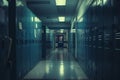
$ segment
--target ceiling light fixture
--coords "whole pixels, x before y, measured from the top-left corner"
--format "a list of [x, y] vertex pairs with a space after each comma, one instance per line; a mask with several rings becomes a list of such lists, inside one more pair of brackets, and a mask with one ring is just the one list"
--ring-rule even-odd
[[66, 0], [56, 0], [56, 6], [65, 6], [66, 4]]
[[65, 22], [65, 17], [61, 16], [62, 17], [57, 17], [59, 18], [59, 22]]

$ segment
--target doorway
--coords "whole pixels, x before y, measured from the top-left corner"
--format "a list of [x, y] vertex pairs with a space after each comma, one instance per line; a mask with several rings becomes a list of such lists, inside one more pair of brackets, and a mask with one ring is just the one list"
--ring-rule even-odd
[[55, 39], [56, 37], [56, 46], [55, 44], [56, 48], [64, 48], [64, 34], [59, 34], [57, 35], [56, 35]]

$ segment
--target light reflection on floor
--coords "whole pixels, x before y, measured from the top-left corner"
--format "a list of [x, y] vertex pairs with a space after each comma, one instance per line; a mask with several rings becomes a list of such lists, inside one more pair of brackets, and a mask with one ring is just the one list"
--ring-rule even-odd
[[41, 61], [27, 74], [24, 78], [25, 80], [29, 79], [27, 80], [37, 80], [35, 79], [40, 80], [38, 79], [42, 80], [40, 79], [47, 80], [45, 79], [50, 80], [62, 80], [60, 79], [65, 80], [65, 79], [70, 80], [88, 80], [87, 77], [79, 65], [74, 59], [75, 58], [71, 58], [73, 57], [69, 55], [68, 54], [67, 50], [58, 49], [53, 51], [52, 51], [50, 56], [49, 59], [42, 61]]
[[64, 73], [64, 64], [62, 60], [60, 63], [60, 66], [59, 71], [60, 69], [59, 73], [60, 71], [60, 76], [63, 77]]

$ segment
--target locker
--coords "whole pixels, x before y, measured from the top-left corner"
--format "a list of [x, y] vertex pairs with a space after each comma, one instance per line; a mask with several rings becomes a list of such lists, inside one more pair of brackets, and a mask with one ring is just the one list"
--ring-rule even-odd
[[[17, 7], [16, 11], [17, 13], [16, 12], [17, 16], [17, 22], [16, 33], [17, 31], [16, 36], [17, 41], [16, 44], [16, 56], [17, 62], [16, 60], [17, 66], [16, 64], [17, 70], [16, 75], [17, 73], [17, 79], [19, 80], [24, 78], [24, 77], [29, 71], [30, 70], [42, 59], [41, 54], [42, 56], [41, 51], [42, 51], [41, 44], [41, 39], [42, 41], [41, 36], [42, 36], [41, 31], [42, 31], [41, 26], [41, 22], [36, 22], [31, 20], [32, 17], [36, 17], [27, 7], [23, 6], [21, 7]], [[38, 24], [37, 28], [36, 25], [36, 24]]]
[[[82, 16], [85, 18], [84, 22], [78, 24], [76, 29], [77, 31], [77, 33], [76, 33], [79, 37], [77, 40], [77, 46], [78, 52], [77, 50], [78, 57], [78, 61], [81, 61], [81, 56], [84, 61], [82, 61], [82, 65], [84, 66], [87, 65], [83, 69], [87, 74], [90, 80], [115, 80], [119, 79], [118, 75], [120, 71], [118, 67], [119, 67], [119, 61], [120, 57], [119, 52], [120, 51], [119, 48], [120, 48], [119, 43], [119, 26], [120, 16], [117, 14], [120, 13], [120, 11], [117, 9], [120, 7], [119, 5], [119, 1], [115, 0], [109, 0], [107, 4], [103, 6], [89, 7], [85, 14]], [[79, 28], [77, 27], [82, 27], [80, 26], [85, 27], [81, 29], [81, 30], [86, 31], [85, 35], [81, 33]], [[88, 31], [85, 30], [88, 29]], [[85, 48], [84, 46], [85, 44]], [[84, 57], [83, 55], [84, 53]], [[86, 25], [83, 25], [84, 24]]]

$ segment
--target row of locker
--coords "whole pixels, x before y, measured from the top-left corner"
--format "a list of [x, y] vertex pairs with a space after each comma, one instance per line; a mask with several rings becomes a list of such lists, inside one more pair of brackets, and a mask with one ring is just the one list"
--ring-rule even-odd
[[7, 68], [11, 68], [10, 67], [11, 64], [9, 60], [10, 54], [11, 45], [12, 41], [10, 37], [8, 35], [8, 21], [6, 21], [7, 16], [4, 15], [8, 12], [7, 11], [6, 8], [2, 7], [1, 8], [1, 3], [0, 6], [0, 79], [5, 80], [6, 78], [6, 80], [10, 78], [10, 75], [5, 73], [9, 73], [11, 71]]
[[[109, 73], [111, 73], [112, 72], [113, 74], [110, 75], [113, 77], [112, 75], [117, 76], [118, 78], [118, 73], [116, 72], [114, 74], [112, 71], [120, 71], [119, 70], [118, 66], [120, 66], [119, 63], [120, 57], [120, 53], [119, 55], [120, 51], [120, 42], [119, 44], [120, 40], [119, 37], [112, 36], [113, 34], [107, 34], [107, 36], [110, 35], [111, 38], [106, 38], [106, 34], [102, 33], [99, 33], [99, 35], [97, 30], [95, 31], [91, 31], [87, 33], [80, 34], [78, 33], [81, 33], [81, 29], [79, 30], [78, 28], [78, 31], [77, 36], [81, 36], [83, 37], [78, 37], [77, 42], [78, 46], [77, 44], [78, 59], [79, 59], [83, 61], [85, 61], [85, 66], [83, 66], [83, 67], [85, 71], [87, 67], [92, 68], [93, 72], [97, 72], [96, 71], [98, 67], [98, 72], [101, 71], [102, 71], [104, 72], [100, 74], [102, 75], [105, 74], [104, 78], [107, 74], [108, 80], [113, 79], [109, 77]], [[99, 76], [97, 80], [99, 80], [101, 76], [99, 74]], [[90, 70], [89, 68], [86, 72], [88, 73]], [[95, 76], [96, 75], [92, 76], [95, 77]], [[85, 30], [84, 28], [83, 30]], [[115, 34], [117, 33], [113, 33]], [[103, 67], [100, 67], [101, 66]], [[109, 71], [106, 71], [107, 70]]]
[[69, 37], [68, 45], [68, 49], [70, 53], [71, 51], [71, 54], [74, 58], [75, 56], [75, 50], [76, 46], [74, 45], [76, 44], [75, 41], [76, 43], [75, 33], [71, 33], [69, 30], [68, 39]]
[[[42, 23], [39, 19], [39, 22], [34, 21], [36, 20], [36, 17], [27, 7], [23, 6], [19, 6], [17, 7], [16, 8], [16, 16], [11, 16], [14, 18], [16, 18], [15, 37], [14, 35], [15, 39], [15, 40], [9, 37], [10, 30], [13, 30], [8, 27], [9, 26], [8, 15], [8, 7], [1, 7], [0, 9], [0, 13], [1, 15], [3, 11], [5, 13], [4, 16], [1, 16], [0, 14], [0, 79], [5, 80], [10, 80], [12, 78], [12, 74], [15, 73], [15, 75], [13, 75], [16, 80], [22, 80], [27, 73], [41, 60], [42, 60]], [[10, 53], [11, 47], [13, 44], [14, 43], [15, 43], [14, 52], [15, 50], [15, 56], [14, 54], [12, 58], [11, 56], [12, 54]], [[14, 64], [11, 59], [12, 59], [15, 58], [14, 61], [15, 59]], [[12, 72], [12, 70], [14, 66], [14, 70]], [[4, 22], [3, 20], [4, 18]], [[16, 42], [13, 42], [14, 41]]]
[[37, 22], [36, 23], [35, 18], [37, 18], [27, 7], [23, 6], [21, 7], [17, 7], [16, 10], [16, 16], [17, 14], [16, 19], [17, 19], [16, 26], [16, 68], [17, 80], [19, 80], [23, 79], [26, 74], [41, 60], [42, 60], [42, 23], [39, 19], [39, 22]]
[[[14, 1], [9, 1], [10, 5], [8, 6], [2, 6], [0, 3], [0, 79], [5, 80], [14, 80], [12, 79], [18, 80], [22, 80], [27, 73], [41, 60], [45, 59], [49, 52], [51, 48], [54, 48], [54, 31], [50, 30], [49, 34], [48, 32], [47, 34], [47, 30], [46, 26], [43, 26], [42, 21], [25, 6], [24, 5], [20, 6], [15, 6], [15, 5]], [[11, 36], [12, 38], [8, 37]], [[15, 21], [15, 22], [13, 21], [14, 19]], [[12, 46], [12, 50], [11, 48]], [[10, 20], [12, 21], [9, 21]], [[15, 39], [12, 39], [13, 38]]]
[[119, 70], [120, 64], [120, 27], [119, 21], [120, 23], [120, 17], [118, 14], [120, 13], [118, 10], [118, 9], [120, 6], [116, 5], [119, 4], [117, 3], [114, 5], [110, 5], [110, 2], [108, 5], [104, 6], [89, 7], [85, 14], [84, 13], [84, 17], [83, 15], [84, 21], [82, 22], [76, 22], [75, 28], [76, 27], [77, 47], [77, 59], [81, 66], [88, 76], [90, 80], [118, 80], [120, 79], [119, 76], [120, 68]]

